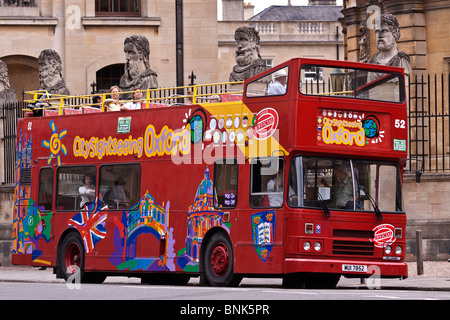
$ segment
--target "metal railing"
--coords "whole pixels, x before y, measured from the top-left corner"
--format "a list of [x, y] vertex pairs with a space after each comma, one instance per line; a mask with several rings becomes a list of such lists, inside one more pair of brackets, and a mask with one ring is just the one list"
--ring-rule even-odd
[[[232, 90], [232, 85], [242, 85], [243, 82], [230, 82], [226, 83], [218, 83], [202, 85], [198, 85], [141, 90], [134, 91], [118, 92], [120, 105], [127, 102], [142, 102], [143, 108], [162, 107], [166, 107], [170, 106], [192, 104], [210, 101], [218, 97], [219, 102], [224, 97], [230, 95], [242, 95], [242, 90]], [[59, 115], [64, 115], [64, 109], [79, 109], [85, 107], [91, 107], [98, 108], [102, 112], [106, 111], [108, 102], [111, 102], [109, 98], [110, 93], [101, 93], [95, 94], [74, 96], [58, 95], [52, 95], [44, 90], [39, 90], [35, 91], [26, 91], [25, 94], [28, 98], [24, 100], [28, 107], [23, 111], [52, 110], [57, 110]], [[134, 100], [129, 98], [134, 92], [142, 92], [143, 96], [142, 100]], [[100, 102], [92, 102], [95, 96], [100, 96]], [[42, 101], [46, 103], [46, 106], [41, 106]]]
[[432, 75], [428, 74], [409, 78], [408, 87], [409, 112], [408, 116], [409, 138], [408, 159], [406, 171], [422, 170], [428, 173], [439, 173], [450, 172], [450, 151], [449, 147], [450, 135], [450, 89], [449, 85], [450, 81], [450, 74], [436, 74]]

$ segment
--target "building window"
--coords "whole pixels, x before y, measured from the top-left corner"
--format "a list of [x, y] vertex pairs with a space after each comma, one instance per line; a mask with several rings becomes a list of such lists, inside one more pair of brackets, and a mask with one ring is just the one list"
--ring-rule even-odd
[[95, 4], [95, 8], [96, 16], [140, 16], [140, 0], [96, 0]]
[[115, 65], [110, 65], [103, 68], [97, 71], [96, 74], [97, 91], [102, 92], [107, 92], [111, 86], [115, 85], [119, 85], [121, 77], [124, 73], [124, 64], [113, 64]]
[[265, 63], [268, 69], [272, 68], [273, 66], [274, 68], [274, 59], [270, 58], [266, 58], [268, 59], [262, 59]]

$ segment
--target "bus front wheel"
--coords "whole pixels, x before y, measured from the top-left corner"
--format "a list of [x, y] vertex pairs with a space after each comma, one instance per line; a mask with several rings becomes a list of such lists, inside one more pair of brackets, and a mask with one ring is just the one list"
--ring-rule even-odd
[[207, 243], [205, 251], [203, 265], [204, 263], [204, 270], [206, 279], [209, 284], [215, 286], [238, 286], [242, 277], [235, 275], [233, 269], [233, 252], [230, 240], [223, 233], [219, 232], [214, 234], [213, 234]]

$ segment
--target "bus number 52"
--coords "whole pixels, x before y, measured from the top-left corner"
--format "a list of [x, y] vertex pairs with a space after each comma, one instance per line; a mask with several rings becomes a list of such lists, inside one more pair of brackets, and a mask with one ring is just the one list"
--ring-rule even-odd
[[405, 124], [406, 124], [405, 120], [401, 119], [396, 119], [395, 122], [394, 127], [395, 125], [395, 128], [405, 129]]

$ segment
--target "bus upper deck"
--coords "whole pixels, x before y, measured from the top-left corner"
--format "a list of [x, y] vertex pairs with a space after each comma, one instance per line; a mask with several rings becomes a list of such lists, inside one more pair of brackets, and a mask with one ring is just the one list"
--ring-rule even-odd
[[[142, 109], [158, 110], [169, 107], [183, 107], [202, 106], [212, 111], [210, 117], [215, 118], [228, 109], [241, 115], [239, 121], [250, 125], [235, 127], [244, 129], [244, 136], [254, 138], [259, 141], [264, 140], [276, 131], [280, 134], [285, 146], [282, 151], [297, 149], [317, 151], [325, 147], [329, 151], [342, 152], [342, 146], [363, 150], [366, 155], [393, 157], [405, 157], [407, 136], [406, 125], [407, 120], [404, 77], [403, 70], [399, 68], [347, 62], [314, 59], [296, 58], [264, 72], [242, 83], [223, 83], [143, 90], [143, 100], [120, 101], [121, 105], [129, 101], [140, 102]], [[49, 94], [42, 91], [25, 92], [33, 97], [27, 101], [34, 111], [43, 110], [42, 114], [47, 116], [95, 113], [107, 111], [108, 93], [69, 97], [53, 95], [45, 100], [50, 104], [46, 107], [35, 107]], [[213, 137], [215, 127], [208, 131], [208, 123], [202, 123], [202, 139]], [[100, 101], [96, 103], [91, 102], [94, 96], [100, 96]], [[219, 118], [210, 122], [230, 121]], [[280, 117], [280, 113], [286, 113], [288, 117]], [[220, 123], [226, 129], [234, 128]], [[283, 84], [278, 81], [284, 77]], [[119, 94], [127, 94], [132, 92], [122, 92]]]

